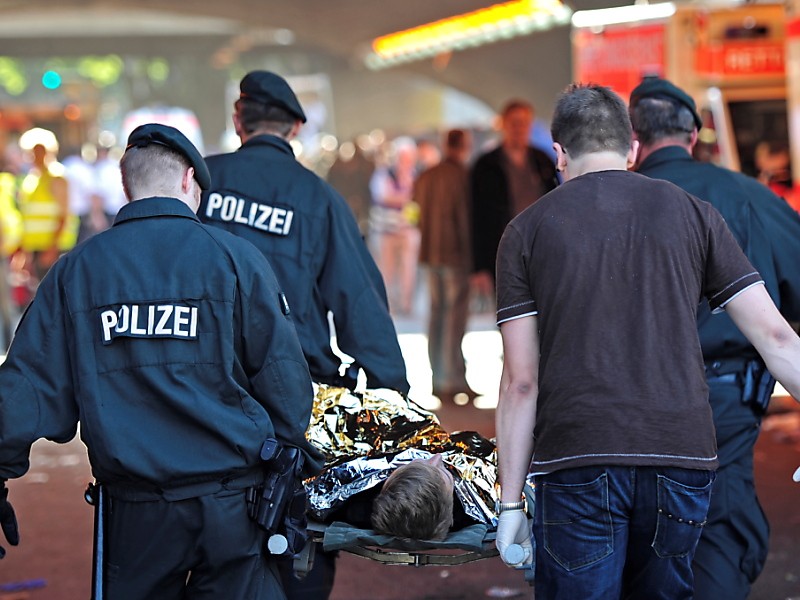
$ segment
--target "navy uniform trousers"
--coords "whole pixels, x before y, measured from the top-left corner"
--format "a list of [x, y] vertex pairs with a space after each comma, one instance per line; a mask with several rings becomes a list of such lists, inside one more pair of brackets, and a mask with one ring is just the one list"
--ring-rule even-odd
[[111, 498], [107, 523], [107, 558], [105, 566], [105, 598], [116, 600], [221, 600], [281, 600], [285, 598], [274, 560], [269, 560], [264, 554], [265, 535], [248, 516], [244, 490], [224, 490], [216, 493], [182, 500]]
[[695, 600], [743, 600], [748, 596], [751, 585], [763, 569], [768, 550], [769, 525], [757, 498], [753, 473], [753, 451], [760, 430], [761, 416], [760, 408], [742, 401], [742, 385], [738, 382], [709, 382], [710, 401], [714, 415], [720, 464], [713, 487], [707, 523], [700, 538], [692, 566], [695, 580]]

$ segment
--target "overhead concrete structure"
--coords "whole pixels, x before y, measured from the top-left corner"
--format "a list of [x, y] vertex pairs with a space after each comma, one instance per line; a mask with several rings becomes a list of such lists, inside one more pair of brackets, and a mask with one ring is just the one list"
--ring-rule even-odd
[[[369, 71], [363, 64], [372, 38], [485, 7], [493, 3], [479, 0], [415, 0], [367, 2], [360, 0], [296, 0], [292, 2], [261, 2], [253, 0], [194, 0], [190, 3], [173, 0], [0, 0], [0, 56], [33, 57], [83, 55], [164, 56], [183, 70], [179, 81], [212, 138], [222, 133], [230, 114], [231, 82], [249, 68], [272, 68], [292, 77], [324, 74], [328, 79], [329, 127], [343, 138], [379, 127], [391, 131], [428, 129], [443, 125], [453, 98], [471, 97], [463, 119], [491, 113], [510, 97], [523, 97], [533, 102], [542, 117], [549, 118], [555, 94], [571, 80], [569, 26], [564, 26], [380, 71]], [[629, 2], [578, 0], [565, 2], [573, 10], [625, 4]], [[171, 102], [181, 90], [173, 88], [160, 92]]]

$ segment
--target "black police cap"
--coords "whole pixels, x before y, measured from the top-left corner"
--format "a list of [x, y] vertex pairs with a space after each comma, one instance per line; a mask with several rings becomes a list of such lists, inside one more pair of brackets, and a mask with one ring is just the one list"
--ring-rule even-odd
[[153, 144], [163, 145], [175, 151], [185, 157], [193, 168], [195, 177], [202, 190], [210, 189], [211, 179], [207, 166], [201, 154], [191, 142], [177, 128], [157, 123], [149, 123], [137, 127], [131, 133], [128, 139], [127, 148], [136, 147], [143, 147]]
[[656, 76], [648, 76], [643, 78], [642, 82], [631, 92], [630, 101], [630, 105], [633, 106], [642, 98], [647, 98], [666, 99], [676, 101], [689, 109], [693, 117], [695, 124], [699, 130], [702, 126], [702, 120], [697, 111], [695, 102], [686, 92], [679, 88], [669, 81]]
[[285, 79], [274, 73], [268, 71], [259, 70], [249, 72], [240, 82], [240, 97], [257, 101], [269, 106], [274, 106], [282, 108], [304, 123], [306, 122], [306, 116], [296, 96]]

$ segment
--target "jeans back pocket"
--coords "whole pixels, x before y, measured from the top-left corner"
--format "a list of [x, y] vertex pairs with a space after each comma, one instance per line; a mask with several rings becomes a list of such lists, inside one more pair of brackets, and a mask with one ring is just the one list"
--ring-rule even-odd
[[661, 475], [657, 475], [658, 510], [656, 530], [652, 546], [658, 557], [683, 557], [694, 551], [706, 521], [713, 481], [713, 472], [698, 471], [692, 475], [706, 475], [708, 483], [700, 487], [690, 486]]
[[545, 549], [561, 566], [570, 571], [595, 563], [613, 553], [613, 534], [611, 516], [609, 507], [607, 475], [604, 473], [592, 482], [580, 484], [543, 483], [542, 488], [542, 517]]

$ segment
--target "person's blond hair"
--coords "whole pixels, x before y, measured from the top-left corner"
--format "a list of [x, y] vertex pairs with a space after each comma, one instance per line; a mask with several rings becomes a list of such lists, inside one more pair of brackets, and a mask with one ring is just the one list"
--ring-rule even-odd
[[414, 540], [441, 540], [446, 537], [453, 522], [453, 493], [451, 487], [447, 485], [440, 468], [423, 461], [413, 461], [396, 469], [385, 482], [380, 494], [374, 499], [371, 516], [371, 525], [376, 532]]

